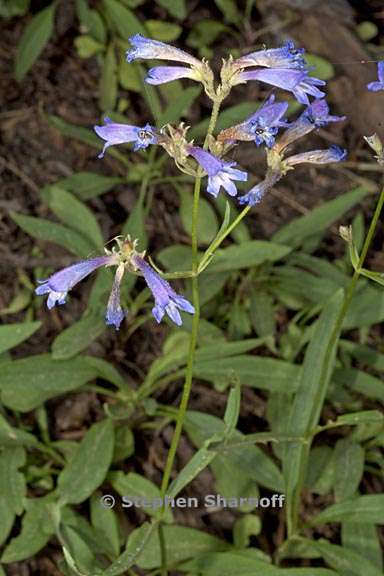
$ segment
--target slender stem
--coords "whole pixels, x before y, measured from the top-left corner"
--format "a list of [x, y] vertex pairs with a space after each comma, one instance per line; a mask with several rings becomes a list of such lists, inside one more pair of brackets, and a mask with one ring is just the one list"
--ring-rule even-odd
[[242, 220], [246, 216], [249, 211], [251, 207], [247, 205], [242, 211], [233, 221], [226, 229], [223, 234], [218, 237], [207, 250], [203, 256], [199, 265], [198, 273], [201, 273], [209, 262], [211, 257], [223, 241]]
[[[383, 188], [376, 206], [376, 208], [367, 233], [359, 260], [344, 297], [343, 304], [338, 315], [333, 329], [328, 342], [322, 367], [320, 378], [321, 385], [326, 386], [327, 377], [331, 360], [333, 355], [333, 350], [339, 338], [343, 323], [352, 300], [357, 282], [371, 243], [384, 202], [384, 188]], [[287, 519], [288, 537], [292, 537], [297, 532], [298, 516], [298, 512], [300, 496], [306, 473], [307, 461], [307, 457], [301, 459], [301, 468], [299, 478], [291, 504], [287, 509]], [[309, 454], [310, 444], [307, 444], [306, 457]]]
[[[170, 481], [171, 473], [183, 427], [192, 385], [193, 369], [197, 339], [200, 315], [199, 297], [198, 276], [198, 239], [197, 234], [199, 203], [202, 176], [200, 169], [195, 181], [193, 197], [191, 242], [192, 248], [192, 300], [195, 311], [192, 320], [192, 324], [184, 386], [177, 416], [175, 428], [164, 471], [160, 491], [163, 502]], [[211, 116], [208, 129], [204, 143], [204, 149], [208, 148], [209, 137], [212, 133], [216, 124], [219, 112], [221, 101], [217, 100], [213, 104]], [[167, 576], [166, 559], [166, 552], [165, 545], [159, 533], [161, 556], [161, 576]]]

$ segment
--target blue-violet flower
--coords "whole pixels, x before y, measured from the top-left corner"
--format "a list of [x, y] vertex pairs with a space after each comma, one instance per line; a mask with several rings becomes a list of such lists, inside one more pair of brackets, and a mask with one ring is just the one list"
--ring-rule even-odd
[[276, 97], [272, 94], [269, 99], [252, 115], [248, 119], [241, 123], [232, 127], [222, 131], [218, 136], [218, 141], [233, 141], [237, 140], [248, 141], [254, 140], [258, 147], [264, 142], [269, 148], [273, 146], [277, 134], [280, 127], [285, 127], [289, 124], [282, 119], [288, 107], [288, 103], [284, 102], [278, 103], [274, 103]]
[[114, 281], [112, 287], [107, 306], [106, 315], [106, 324], [115, 326], [116, 330], [119, 330], [120, 325], [124, 318], [126, 314], [123, 310], [121, 306], [120, 299], [120, 286], [125, 270], [124, 263], [120, 263], [117, 268], [115, 275]]
[[384, 90], [384, 60], [378, 62], [377, 69], [378, 77], [378, 81], [370, 82], [367, 86], [368, 90], [375, 92], [377, 91]]
[[227, 162], [206, 151], [199, 147], [189, 145], [186, 149], [189, 154], [194, 157], [207, 174], [208, 176], [208, 181], [207, 192], [217, 197], [222, 186], [230, 196], [236, 196], [237, 190], [233, 180], [246, 181], [249, 175], [245, 172], [232, 167], [238, 163], [234, 162]]
[[149, 84], [156, 85], [164, 84], [177, 79], [184, 78], [188, 78], [196, 80], [199, 80], [199, 76], [193, 68], [174, 66], [158, 66], [150, 69], [147, 74], [145, 78], [145, 82]]
[[97, 269], [102, 266], [109, 266], [117, 264], [117, 259], [115, 255], [102, 256], [87, 260], [84, 260], [63, 269], [53, 274], [47, 279], [38, 281], [41, 285], [37, 287], [35, 291], [37, 295], [41, 295], [48, 294], [47, 305], [49, 309], [53, 308], [56, 304], [64, 304], [66, 301], [67, 294], [75, 285]]
[[303, 163], [324, 164], [341, 161], [345, 159], [347, 155], [347, 151], [344, 149], [336, 145], [332, 145], [329, 149], [319, 150], [314, 150], [302, 153], [288, 157], [285, 161], [286, 165], [291, 166]]
[[147, 284], [153, 295], [155, 300], [155, 305], [152, 310], [152, 313], [157, 322], [160, 323], [165, 313], [169, 316], [169, 317], [176, 325], [181, 326], [182, 320], [179, 311], [180, 310], [194, 315], [195, 310], [191, 303], [183, 297], [177, 294], [166, 280], [160, 277], [160, 275], [140, 256], [137, 254], [132, 257], [132, 264], [141, 271]]
[[155, 40], [147, 38], [138, 33], [128, 38], [132, 48], [126, 52], [127, 61], [131, 62], [137, 59], [155, 59], [183, 62], [192, 66], [196, 66], [202, 64], [199, 60], [186, 52], [171, 45]]
[[233, 65], [237, 68], [244, 68], [252, 66], [264, 66], [270, 68], [280, 68], [304, 70], [307, 67], [303, 54], [306, 51], [302, 48], [296, 48], [292, 41], [288, 41], [281, 48], [265, 49], [248, 54], [234, 61]]
[[114, 123], [109, 117], [104, 118], [105, 124], [104, 126], [95, 126], [94, 129], [97, 135], [101, 138], [106, 141], [102, 151], [98, 157], [101, 158], [103, 157], [107, 148], [113, 145], [125, 143], [134, 142], [134, 151], [147, 147], [151, 144], [157, 144], [157, 136], [154, 127], [147, 123], [143, 128], [126, 124], [118, 123]]

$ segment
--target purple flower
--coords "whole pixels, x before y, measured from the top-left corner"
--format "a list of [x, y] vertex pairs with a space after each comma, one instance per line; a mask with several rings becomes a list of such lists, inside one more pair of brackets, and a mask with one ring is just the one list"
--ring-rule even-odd
[[106, 324], [115, 326], [116, 330], [119, 330], [120, 325], [126, 315], [122, 308], [120, 302], [120, 285], [125, 271], [124, 264], [120, 264], [116, 271], [115, 276], [107, 306], [106, 315]]
[[64, 304], [66, 300], [67, 294], [75, 285], [99, 267], [112, 265], [116, 263], [116, 256], [102, 256], [87, 260], [84, 260], [63, 269], [51, 275], [48, 279], [39, 281], [41, 285], [36, 288], [35, 293], [38, 295], [48, 294], [47, 305], [49, 309], [53, 308], [57, 302], [59, 304]]
[[173, 322], [179, 326], [183, 323], [179, 311], [180, 310], [193, 314], [195, 313], [195, 309], [189, 301], [176, 293], [167, 281], [160, 277], [148, 263], [143, 260], [140, 256], [136, 254], [132, 258], [132, 262], [142, 273], [146, 282], [154, 297], [155, 301], [155, 305], [152, 310], [152, 313], [157, 322], [160, 323], [165, 313], [166, 313]]
[[252, 66], [264, 66], [270, 68], [279, 68], [303, 70], [306, 69], [306, 63], [303, 54], [306, 51], [302, 48], [296, 48], [292, 41], [288, 41], [281, 48], [267, 49], [257, 51], [244, 56], [234, 62], [234, 65], [238, 68], [244, 68]]
[[325, 99], [323, 98], [314, 100], [306, 109], [303, 114], [316, 128], [324, 127], [331, 122], [338, 122], [346, 119], [346, 116], [337, 116], [329, 114], [329, 107]]
[[259, 203], [263, 198], [265, 194], [269, 189], [273, 187], [275, 183], [279, 181], [282, 175], [280, 171], [276, 170], [272, 170], [267, 173], [266, 178], [255, 186], [246, 194], [238, 198], [239, 204], [244, 205], [253, 206]]
[[384, 90], [384, 59], [377, 64], [378, 81], [370, 82], [367, 86], [368, 90], [375, 92], [377, 91]]
[[106, 141], [101, 154], [97, 157], [101, 158], [103, 157], [107, 148], [113, 145], [125, 143], [134, 142], [134, 151], [147, 147], [151, 144], [157, 144], [157, 136], [155, 132], [155, 128], [148, 124], [146, 124], [143, 128], [126, 124], [114, 123], [109, 117], [104, 118], [105, 124], [104, 126], [95, 126], [94, 129], [97, 135]]
[[156, 59], [183, 62], [191, 65], [192, 66], [201, 65], [200, 61], [186, 52], [165, 43], [147, 38], [138, 33], [129, 38], [129, 41], [132, 46], [132, 48], [126, 52], [127, 61], [131, 62], [137, 59]]
[[306, 76], [305, 78], [296, 85], [292, 91], [295, 97], [300, 103], [308, 105], [310, 104], [308, 97], [310, 95], [317, 99], [320, 99], [325, 96], [325, 93], [320, 90], [317, 86], [323, 86], [327, 83], [324, 81], [310, 76]]
[[222, 185], [230, 196], [236, 196], [237, 190], [233, 180], [246, 181], [248, 177], [247, 173], [233, 168], [238, 163], [234, 162], [226, 162], [199, 147], [189, 146], [187, 148], [188, 153], [196, 159], [196, 160], [208, 175], [208, 181], [207, 192], [217, 197]]
[[197, 79], [195, 71], [192, 69], [187, 67], [171, 66], [158, 66], [150, 69], [145, 79], [146, 83], [154, 85], [158, 85], [162, 84], [178, 79], [182, 78], [186, 78]]
[[329, 114], [329, 107], [325, 99], [316, 99], [305, 109], [296, 121], [291, 124], [278, 141], [276, 145], [278, 150], [281, 151], [293, 142], [316, 129], [325, 126], [329, 123], [345, 120], [346, 116], [337, 116]]
[[288, 157], [285, 161], [287, 165], [292, 166], [303, 163], [324, 164], [335, 162], [338, 162], [346, 158], [347, 154], [347, 151], [336, 145], [332, 145], [329, 149], [319, 150], [314, 150], [302, 153]]
[[268, 147], [272, 147], [275, 141], [275, 137], [280, 127], [285, 127], [289, 124], [282, 119], [288, 107], [288, 103], [274, 103], [275, 97], [273, 94], [259, 110], [242, 123], [221, 132], [218, 136], [218, 141], [233, 141], [238, 140], [249, 141], [254, 140], [257, 146], [261, 145], [264, 142]]
[[269, 69], [261, 69], [250, 71], [241, 72], [238, 76], [239, 83], [250, 80], [258, 80], [285, 90], [292, 92], [295, 97], [300, 103], [309, 104], [308, 94], [316, 98], [320, 98], [325, 95], [316, 87], [320, 85], [325, 85], [324, 81], [313, 77], [309, 77], [305, 71], [290, 69], [282, 69], [273, 68]]

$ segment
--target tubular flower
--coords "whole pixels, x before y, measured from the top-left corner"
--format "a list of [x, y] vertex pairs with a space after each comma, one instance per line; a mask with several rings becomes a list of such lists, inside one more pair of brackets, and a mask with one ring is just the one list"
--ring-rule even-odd
[[237, 188], [233, 181], [233, 180], [246, 181], [248, 177], [247, 173], [232, 167], [238, 163], [234, 162], [227, 162], [204, 150], [202, 148], [189, 145], [187, 148], [187, 152], [195, 158], [195, 159], [208, 175], [208, 181], [207, 192], [217, 197], [222, 186], [230, 196], [237, 196]]
[[262, 66], [270, 68], [281, 68], [302, 70], [306, 70], [306, 63], [303, 54], [306, 51], [302, 48], [296, 48], [292, 41], [288, 41], [281, 48], [265, 49], [248, 54], [234, 61], [233, 65], [237, 68], [244, 68], [252, 66]]
[[329, 149], [319, 150], [314, 150], [302, 153], [288, 157], [285, 161], [286, 166], [292, 166], [303, 163], [324, 164], [335, 162], [338, 162], [346, 158], [347, 154], [347, 151], [336, 145], [332, 145]]
[[132, 262], [135, 267], [141, 271], [147, 284], [153, 295], [155, 300], [155, 305], [152, 310], [152, 314], [159, 324], [166, 313], [177, 326], [182, 325], [182, 321], [179, 311], [180, 310], [194, 315], [195, 310], [191, 303], [186, 299], [175, 292], [169, 283], [158, 274], [140, 255], [137, 254], [132, 257]]
[[378, 91], [384, 90], [384, 59], [377, 64], [378, 81], [370, 82], [367, 86], [368, 90], [375, 92]]
[[278, 69], [276, 68], [266, 69], [265, 68], [251, 71], [240, 72], [237, 79], [238, 83], [245, 82], [249, 80], [258, 80], [277, 87], [291, 92], [300, 103], [309, 105], [308, 94], [316, 98], [322, 98], [325, 94], [316, 87], [326, 85], [324, 81], [313, 77], [309, 77], [305, 71], [290, 69]]
[[126, 314], [120, 303], [120, 287], [122, 279], [126, 270], [135, 273], [142, 273], [155, 299], [155, 306], [152, 311], [155, 318], [159, 323], [165, 312], [179, 326], [182, 322], [178, 309], [193, 314], [195, 309], [186, 299], [176, 293], [167, 281], [161, 278], [144, 259], [144, 253], [138, 253], [136, 249], [137, 240], [132, 241], [129, 236], [124, 240], [117, 239], [118, 248], [113, 248], [109, 254], [95, 258], [79, 262], [55, 273], [46, 280], [40, 281], [41, 285], [36, 288], [35, 292], [39, 295], [48, 294], [47, 306], [50, 310], [56, 303], [65, 304], [67, 294], [72, 287], [98, 268], [102, 266], [113, 266], [117, 267], [110, 295], [108, 300], [105, 319], [107, 325], [112, 325], [118, 330]]
[[192, 66], [197, 66], [201, 64], [199, 60], [186, 52], [171, 45], [155, 40], [147, 38], [138, 33], [128, 38], [132, 48], [126, 52], [126, 57], [128, 62], [131, 62], [137, 59], [154, 59], [174, 61], [187, 63]]
[[50, 310], [57, 304], [64, 304], [68, 293], [75, 285], [97, 269], [102, 266], [108, 266], [115, 265], [117, 261], [115, 255], [109, 255], [107, 256], [102, 256], [87, 260], [84, 260], [63, 269], [55, 273], [45, 280], [39, 281], [41, 285], [36, 288], [35, 293], [38, 295], [48, 294], [47, 305]]
[[329, 122], [337, 122], [345, 120], [346, 116], [337, 116], [329, 114], [329, 107], [325, 99], [316, 99], [308, 106], [295, 122], [292, 123], [279, 139], [276, 145], [276, 149], [280, 151], [287, 147], [288, 145], [307, 134], [313, 131], [314, 129], [326, 126]]
[[154, 85], [158, 85], [170, 82], [171, 81], [182, 78], [188, 78], [196, 80], [200, 79], [199, 75], [195, 69], [186, 67], [170, 66], [160, 66], [158, 67], [154, 67], [149, 70], [145, 79], [146, 83]]
[[115, 326], [116, 330], [119, 330], [120, 325], [126, 315], [121, 306], [120, 299], [120, 286], [125, 270], [124, 263], [120, 263], [116, 271], [114, 280], [108, 302], [107, 306], [106, 315], [106, 324]]
[[253, 206], [259, 203], [263, 198], [266, 192], [271, 188], [279, 181], [282, 176], [282, 172], [279, 170], [271, 170], [267, 172], [266, 178], [255, 186], [246, 194], [238, 198], [240, 205], [244, 205]]
[[134, 151], [144, 148], [146, 148], [151, 144], [157, 144], [157, 136], [155, 132], [155, 128], [148, 124], [146, 124], [143, 128], [126, 124], [114, 123], [109, 117], [104, 118], [105, 124], [104, 126], [95, 126], [94, 129], [97, 135], [101, 138], [106, 141], [102, 151], [98, 157], [101, 158], [103, 157], [107, 148], [113, 145], [125, 143], [134, 142]]
[[218, 141], [234, 141], [239, 140], [246, 141], [250, 141], [254, 140], [256, 145], [259, 146], [264, 143], [269, 147], [273, 146], [277, 134], [280, 127], [285, 127], [289, 124], [282, 119], [288, 107], [288, 103], [274, 103], [275, 99], [273, 94], [259, 110], [242, 123], [222, 131], [218, 136]]

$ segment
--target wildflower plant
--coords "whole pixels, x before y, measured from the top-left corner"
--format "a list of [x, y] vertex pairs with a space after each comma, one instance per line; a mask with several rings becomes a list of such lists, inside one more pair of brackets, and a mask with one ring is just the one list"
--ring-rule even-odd
[[[144, 482], [138, 487], [136, 474], [121, 480], [119, 473], [111, 472], [111, 483], [120, 495], [126, 490], [158, 496], [160, 504], [157, 510], [144, 509], [152, 518], [135, 531], [123, 553], [117, 557], [106, 547], [106, 556], [113, 559], [108, 569], [99, 563], [91, 574], [110, 576], [131, 572], [133, 565], [166, 576], [181, 559], [172, 555], [172, 516], [167, 498], [174, 498], [207, 466], [218, 456], [240, 447], [246, 461], [248, 446], [260, 442], [281, 442], [282, 474], [271, 460], [259, 476], [257, 465], [254, 472], [260, 484], [285, 493], [287, 539], [278, 551], [277, 561], [300, 554], [300, 545], [310, 557], [323, 556], [332, 568], [337, 564], [331, 550], [323, 550], [321, 541], [308, 544], [299, 517], [301, 493], [306, 482], [312, 441], [317, 434], [330, 428], [355, 424], [353, 417], [319, 426], [319, 419], [330, 379], [341, 330], [360, 274], [379, 282], [377, 275], [364, 269], [363, 265], [384, 200], [383, 192], [359, 256], [350, 231], [344, 228], [343, 237], [348, 243], [355, 272], [350, 282], [343, 275], [343, 285], [325, 304], [313, 330], [302, 337], [308, 345], [301, 370], [282, 360], [280, 377], [290, 387], [279, 400], [271, 408], [284, 422], [278, 422], [273, 433], [255, 433], [244, 437], [236, 431], [240, 402], [240, 385], [235, 382], [229, 394], [223, 422], [204, 421], [209, 432], [206, 436], [204, 426], [194, 426], [198, 452], [173, 479], [174, 464], [183, 429], [193, 429], [193, 413], [188, 417], [187, 411], [194, 375], [209, 372], [203, 353], [198, 356], [201, 304], [200, 284], [202, 273], [216, 268], [220, 273], [229, 269], [220, 249], [225, 240], [240, 227], [244, 218], [253, 214], [278, 182], [300, 165], [316, 166], [341, 162], [346, 158], [346, 150], [336, 145], [321, 149], [306, 149], [306, 138], [310, 133], [346, 119], [331, 112], [325, 98], [325, 82], [312, 76], [304, 58], [304, 50], [289, 42], [281, 47], [258, 50], [237, 58], [230, 56], [223, 62], [217, 79], [209, 63], [171, 45], [136, 34], [131, 39], [126, 61], [156, 60], [166, 62], [149, 69], [144, 81], [151, 85], [159, 85], [182, 79], [200, 84], [213, 105], [205, 137], [200, 141], [191, 138], [186, 124], [156, 126], [146, 121], [142, 127], [105, 118], [104, 124], [93, 127], [102, 148], [100, 159], [113, 147], [128, 144], [134, 151], [150, 156], [156, 148], [163, 150], [183, 177], [194, 180], [193, 199], [191, 207], [191, 269], [173, 270], [165, 274], [158, 268], [149, 250], [144, 250], [145, 239], [130, 229], [114, 240], [114, 245], [68, 266], [39, 281], [35, 294], [46, 297], [48, 308], [65, 305], [70, 290], [95, 271], [113, 271], [104, 317], [107, 325], [121, 331], [129, 330], [132, 311], [124, 298], [124, 284], [128, 278], [142, 277], [149, 290], [151, 313], [157, 324], [167, 319], [179, 329], [185, 322], [186, 333], [173, 335], [169, 347], [175, 347], [175, 354], [155, 362], [143, 384], [134, 391], [122, 387], [121, 394], [113, 397], [117, 405], [105, 409], [118, 421], [120, 405], [124, 403], [123, 416], [154, 410], [149, 400], [155, 384], [164, 385], [171, 381], [166, 371], [168, 362], [184, 380], [182, 395], [177, 411], [156, 405], [156, 414], [175, 425], [159, 488]], [[190, 559], [181, 569], [191, 574], [224, 574], [227, 560], [237, 569], [237, 562], [252, 562], [252, 571], [274, 575], [276, 570], [263, 555], [242, 555], [237, 547], [229, 549], [211, 541], [201, 557]], [[275, 91], [250, 116], [220, 131], [216, 128], [223, 101], [246, 82], [259, 82]], [[82, 503], [81, 497], [70, 495], [76, 464], [81, 467], [81, 451], [74, 454], [58, 481], [60, 505], [50, 510], [54, 530], [62, 543], [68, 565], [77, 574], [85, 573], [80, 563], [75, 563], [76, 543], [60, 527], [66, 505]], [[199, 218], [203, 204], [202, 189], [213, 203], [225, 197], [226, 206], [222, 225], [203, 253], [199, 252], [198, 235]], [[255, 152], [261, 148], [265, 157], [265, 174], [258, 182], [242, 165], [240, 151], [243, 142], [253, 143]], [[247, 257], [258, 265], [258, 255], [251, 241], [246, 243]], [[288, 115], [289, 101], [293, 96], [301, 107], [296, 116]], [[380, 158], [382, 154], [381, 142], [373, 136], [367, 140]], [[90, 366], [96, 366], [114, 382], [121, 380], [95, 360]], [[282, 255], [288, 254], [291, 248], [277, 243], [272, 247]], [[95, 441], [92, 430], [83, 442], [89, 450]], [[110, 449], [106, 468], [95, 487], [103, 481], [113, 457]], [[241, 261], [242, 245], [228, 248]], [[382, 73], [379, 66], [379, 81], [370, 85], [372, 91], [379, 91]], [[190, 282], [190, 297], [180, 283], [183, 279]], [[243, 473], [241, 457], [231, 461]], [[111, 522], [109, 515], [102, 516], [93, 510], [95, 517]], [[263, 452], [257, 450], [258, 462], [265, 462]], [[97, 423], [107, 437], [107, 424]], [[374, 423], [382, 425], [382, 418], [376, 415]], [[240, 342], [228, 342], [228, 346], [245, 345]], [[221, 361], [220, 354], [216, 358], [215, 370]], [[231, 361], [233, 351], [222, 362]], [[131, 301], [132, 309], [141, 304]], [[244, 573], [251, 573], [245, 565]]]

